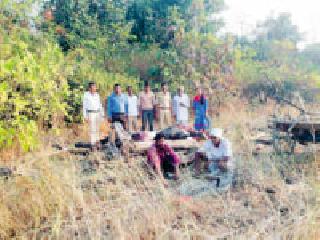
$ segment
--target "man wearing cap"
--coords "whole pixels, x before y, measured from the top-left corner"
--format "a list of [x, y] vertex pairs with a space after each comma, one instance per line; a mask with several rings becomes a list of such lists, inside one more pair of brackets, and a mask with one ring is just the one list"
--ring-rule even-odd
[[213, 128], [209, 133], [209, 138], [199, 150], [196, 154], [195, 159], [195, 175], [199, 175], [200, 171], [201, 161], [204, 160], [206, 161], [206, 168], [209, 169], [212, 175], [229, 177], [231, 172], [233, 168], [232, 155], [232, 150], [231, 143], [227, 139], [223, 138], [223, 133], [222, 129], [217, 128]]
[[188, 117], [189, 113], [188, 109], [190, 106], [190, 101], [188, 96], [184, 92], [184, 87], [182, 86], [181, 85], [178, 89], [178, 95], [175, 96], [173, 101], [174, 117], [175, 115], [177, 125], [183, 126], [187, 126], [188, 124]]
[[165, 175], [170, 172], [174, 173], [175, 177], [173, 178], [178, 179], [180, 174], [179, 170], [179, 166], [181, 161], [179, 157], [173, 150], [170, 146], [165, 143], [164, 142], [164, 138], [163, 134], [159, 133], [157, 133], [155, 137], [155, 143], [149, 148], [147, 153], [148, 163], [155, 169], [156, 173], [160, 176], [161, 180], [165, 183], [165, 181], [163, 175]]

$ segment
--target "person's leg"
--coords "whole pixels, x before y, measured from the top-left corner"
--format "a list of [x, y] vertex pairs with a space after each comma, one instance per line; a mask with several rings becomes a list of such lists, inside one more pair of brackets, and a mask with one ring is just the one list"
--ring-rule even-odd
[[96, 149], [98, 143], [100, 139], [99, 132], [100, 124], [99, 117], [99, 113], [89, 113], [89, 119], [90, 137], [90, 143], [93, 149]]
[[167, 118], [168, 122], [167, 123], [169, 124], [166, 126], [171, 126], [172, 122], [172, 119], [170, 110], [168, 110], [168, 116], [167, 114], [168, 120]]
[[175, 165], [174, 162], [174, 160], [172, 156], [167, 156], [162, 163], [162, 167], [164, 175], [168, 175], [166, 174], [171, 173], [175, 174], [175, 179], [178, 179], [180, 175], [180, 173], [179, 164]]
[[133, 117], [132, 116], [128, 116], [128, 131], [131, 132], [132, 132], [133, 128]]
[[187, 126], [187, 121], [183, 120], [180, 120], [179, 123], [180, 126], [185, 127]]
[[94, 115], [93, 113], [89, 113], [88, 115], [89, 121], [89, 128], [90, 144], [93, 146], [95, 143], [95, 138], [96, 140], [95, 133], [95, 126]]
[[201, 164], [202, 160], [206, 159], [205, 158], [204, 154], [202, 153], [196, 152], [195, 157], [195, 175], [199, 175], [200, 173], [201, 168]]
[[96, 124], [96, 145], [99, 149], [100, 147], [100, 137], [101, 139], [100, 132], [100, 128], [102, 120], [101, 114], [99, 113], [94, 114], [96, 115], [96, 120], [95, 118]]
[[136, 132], [138, 131], [138, 126], [137, 117], [135, 116], [133, 117], [132, 118], [132, 123], [133, 131]]
[[162, 170], [164, 174], [170, 173], [174, 173], [175, 171], [175, 169], [172, 163], [171, 157], [169, 156], [163, 161], [162, 162]]
[[167, 128], [169, 126], [171, 126], [171, 114], [170, 110], [167, 110], [166, 117], [166, 122], [167, 126], [166, 124]]
[[165, 111], [161, 109], [159, 111], [159, 117], [160, 119], [159, 124], [159, 128], [162, 130], [164, 127], [164, 125]]
[[194, 129], [197, 131], [201, 130], [200, 129], [200, 118], [198, 114], [199, 113], [196, 113], [194, 119]]
[[149, 130], [152, 131], [154, 130], [153, 122], [154, 118], [154, 114], [153, 110], [150, 110], [149, 113], [148, 117], [149, 127], [150, 127]]
[[141, 130], [144, 131], [145, 131], [146, 127], [147, 118], [148, 112], [146, 110], [142, 110], [142, 117], [141, 115], [142, 119], [142, 125]]
[[125, 118], [125, 116], [123, 113], [121, 116], [120, 114], [119, 120], [120, 118], [120, 123], [121, 123], [124, 130], [128, 130], [128, 124]]

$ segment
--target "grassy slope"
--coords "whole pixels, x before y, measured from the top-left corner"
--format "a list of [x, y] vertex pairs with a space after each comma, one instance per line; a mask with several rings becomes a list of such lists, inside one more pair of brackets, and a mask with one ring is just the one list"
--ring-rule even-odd
[[[319, 190], [315, 195], [309, 185], [301, 184], [291, 186], [285, 185], [279, 175], [276, 167], [277, 159], [254, 159], [248, 155], [254, 148], [247, 137], [254, 128], [263, 126], [267, 114], [271, 110], [264, 107], [253, 110], [244, 104], [237, 102], [224, 107], [219, 118], [216, 118], [215, 125], [223, 127], [227, 130], [227, 135], [233, 140], [235, 151], [241, 160], [237, 164], [247, 176], [242, 187], [217, 197], [209, 197], [187, 200], [162, 187], [159, 181], [147, 175], [140, 159], [130, 159], [130, 165], [122, 159], [111, 162], [104, 162], [99, 155], [90, 156], [90, 160], [99, 160], [100, 164], [97, 173], [84, 176], [80, 174], [79, 161], [82, 159], [66, 154], [52, 157], [50, 149], [25, 157], [23, 161], [15, 163], [17, 176], [1, 183], [0, 214], [0, 237], [5, 239], [16, 236], [21, 239], [44, 238], [49, 236], [53, 239], [72, 239], [76, 237], [83, 239], [185, 239], [189, 237], [196, 239], [205, 239], [209, 236], [237, 236], [246, 239], [250, 236], [264, 239], [277, 237], [279, 233], [286, 237], [293, 236], [294, 229], [297, 233], [294, 237], [298, 239], [317, 239], [318, 234], [317, 225], [318, 210], [312, 208], [319, 195]], [[289, 219], [293, 218], [302, 222], [303, 226], [286, 224], [286, 219], [279, 216], [279, 206], [289, 207]], [[309, 202], [314, 204], [304, 208], [307, 215], [298, 219], [299, 211], [298, 203]], [[267, 186], [276, 189], [275, 202], [263, 191]], [[188, 181], [191, 177], [187, 172], [181, 181]], [[268, 171], [264, 170], [266, 166], [267, 162]], [[318, 185], [313, 189], [319, 189]]]

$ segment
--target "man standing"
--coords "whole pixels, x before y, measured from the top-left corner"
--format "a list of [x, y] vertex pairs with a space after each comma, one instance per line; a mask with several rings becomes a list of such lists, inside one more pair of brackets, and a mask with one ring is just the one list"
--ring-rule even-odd
[[178, 95], [174, 97], [173, 105], [174, 111], [174, 113], [176, 120], [177, 125], [186, 126], [188, 125], [188, 120], [189, 112], [188, 108], [190, 107], [190, 101], [188, 96], [184, 92], [184, 87], [182, 86], [181, 85], [178, 89]]
[[146, 125], [148, 124], [149, 126], [149, 131], [153, 131], [154, 128], [153, 123], [154, 117], [154, 113], [153, 109], [155, 104], [155, 98], [153, 93], [150, 88], [150, 86], [148, 82], [145, 82], [144, 91], [139, 94], [139, 101], [142, 119], [142, 126], [141, 130], [144, 131], [145, 131], [147, 127]]
[[161, 92], [158, 93], [156, 101], [157, 102], [157, 106], [159, 110], [160, 125], [160, 129], [163, 129], [168, 126], [171, 125], [171, 97], [169, 92], [168, 91], [168, 87], [166, 83], [162, 83], [161, 86]]
[[100, 125], [101, 121], [104, 116], [104, 112], [102, 106], [99, 95], [97, 92], [97, 88], [95, 83], [91, 81], [88, 85], [88, 91], [84, 93], [83, 102], [83, 116], [85, 120], [85, 121], [89, 123], [90, 142], [92, 146], [93, 149], [97, 148], [99, 143], [100, 137], [99, 128], [100, 130]]
[[108, 97], [107, 102], [107, 111], [108, 121], [111, 123], [120, 122], [122, 125], [124, 129], [125, 127], [125, 112], [126, 96], [121, 92], [121, 88], [119, 84], [115, 84], [114, 87], [114, 92]]
[[214, 128], [209, 132], [209, 138], [199, 150], [196, 154], [195, 159], [195, 172], [198, 176], [200, 172], [201, 161], [205, 161], [206, 168], [210, 170], [212, 176], [219, 178], [223, 182], [227, 183], [231, 183], [232, 177], [233, 166], [232, 151], [231, 143], [226, 139], [222, 137], [222, 129]]
[[127, 89], [128, 97], [127, 95], [126, 106], [126, 114], [128, 118], [128, 131], [131, 132], [135, 132], [138, 130], [137, 126], [138, 108], [138, 100], [137, 96], [133, 95], [132, 88], [132, 86], [128, 86]]
[[180, 163], [181, 161], [179, 157], [173, 150], [170, 146], [165, 143], [164, 142], [164, 137], [161, 133], [157, 133], [155, 137], [155, 143], [149, 148], [147, 153], [148, 163], [154, 168], [156, 172], [164, 183], [166, 186], [166, 183], [164, 179], [164, 175], [166, 175], [169, 173], [174, 173], [174, 178], [178, 180], [180, 172], [179, 169]]

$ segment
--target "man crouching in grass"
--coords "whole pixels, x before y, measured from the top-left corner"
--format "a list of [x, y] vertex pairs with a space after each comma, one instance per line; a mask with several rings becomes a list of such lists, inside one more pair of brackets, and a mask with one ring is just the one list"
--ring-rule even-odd
[[175, 180], [179, 179], [179, 166], [181, 161], [179, 157], [173, 150], [170, 146], [165, 143], [164, 142], [164, 135], [160, 133], [157, 133], [155, 137], [155, 142], [148, 150], [147, 156], [148, 158], [148, 162], [155, 170], [158, 175], [159, 175], [165, 186], [167, 186], [166, 179], [165, 181], [164, 176], [168, 176], [168, 173], [174, 173], [174, 178]]
[[227, 139], [223, 138], [222, 129], [214, 128], [209, 133], [209, 138], [204, 144], [198, 151], [195, 156], [195, 175], [198, 176], [200, 172], [201, 166], [201, 162], [204, 161], [205, 163], [205, 168], [209, 170], [210, 174], [209, 179], [211, 176], [212, 180], [217, 180], [223, 184], [220, 185], [225, 185], [231, 183], [232, 179], [233, 161], [232, 154], [232, 150], [231, 143]]

